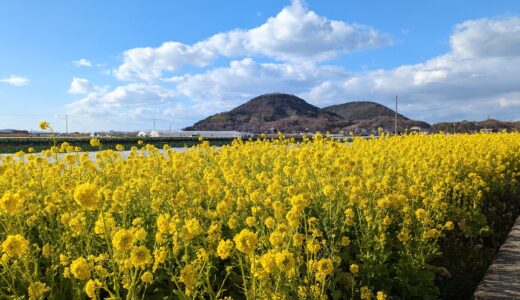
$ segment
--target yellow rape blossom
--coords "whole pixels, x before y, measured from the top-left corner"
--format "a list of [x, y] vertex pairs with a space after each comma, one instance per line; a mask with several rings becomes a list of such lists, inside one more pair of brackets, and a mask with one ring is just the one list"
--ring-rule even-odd
[[90, 183], [84, 183], [78, 186], [77, 186], [74, 192], [74, 200], [81, 206], [86, 208], [90, 210], [96, 209], [98, 204], [99, 199], [98, 194], [98, 188], [94, 184]]
[[40, 282], [32, 282], [28, 288], [28, 290], [29, 300], [39, 300], [44, 299], [46, 293], [50, 292], [50, 288], [44, 283]]
[[112, 239], [112, 243], [116, 251], [127, 251], [132, 249], [135, 241], [135, 239], [134, 235], [131, 230], [129, 230], [121, 229], [115, 233]]
[[243, 229], [241, 232], [234, 237], [234, 241], [236, 245], [237, 250], [244, 253], [248, 254], [252, 254], [256, 248], [257, 242], [258, 242], [256, 234], [255, 234], [247, 229]]
[[221, 240], [218, 245], [217, 250], [217, 255], [223, 260], [228, 258], [231, 254], [233, 249], [234, 249], [234, 245], [233, 241], [229, 240]]
[[10, 257], [11, 257], [15, 256], [20, 257], [28, 253], [29, 249], [29, 241], [27, 240], [22, 236], [18, 234], [16, 235], [9, 235], [2, 243], [2, 249], [5, 254]]
[[143, 268], [147, 265], [151, 263], [152, 259], [149, 249], [142, 245], [132, 249], [130, 256], [130, 261], [133, 266], [137, 268]]
[[85, 258], [81, 257], [71, 262], [70, 271], [74, 277], [80, 280], [88, 280], [91, 276], [91, 268], [89, 264]]

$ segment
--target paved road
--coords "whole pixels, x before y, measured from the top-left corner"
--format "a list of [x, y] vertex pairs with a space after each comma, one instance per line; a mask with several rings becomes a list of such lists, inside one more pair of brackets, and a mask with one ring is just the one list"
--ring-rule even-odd
[[520, 299], [520, 217], [518, 217], [506, 241], [501, 247], [498, 253], [478, 287], [474, 295], [476, 300]]

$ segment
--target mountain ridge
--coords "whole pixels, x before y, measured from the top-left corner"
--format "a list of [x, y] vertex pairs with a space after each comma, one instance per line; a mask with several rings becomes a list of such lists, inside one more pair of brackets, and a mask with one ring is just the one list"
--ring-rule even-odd
[[[383, 105], [369, 101], [357, 101], [334, 105], [322, 108], [317, 107], [294, 95], [282, 93], [270, 93], [255, 97], [229, 111], [215, 114], [199, 121], [183, 130], [237, 130], [255, 132], [262, 132], [275, 130], [284, 132], [305, 131], [335, 131], [348, 130], [360, 127], [369, 129], [386, 128], [394, 128], [394, 111]], [[398, 126], [404, 129], [413, 126], [420, 126], [424, 128], [430, 128], [429, 123], [411, 120], [398, 113]]]

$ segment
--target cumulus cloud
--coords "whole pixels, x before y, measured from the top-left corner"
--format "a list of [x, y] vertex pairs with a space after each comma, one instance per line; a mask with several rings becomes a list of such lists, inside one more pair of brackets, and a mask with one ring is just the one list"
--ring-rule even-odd
[[[280, 43], [269, 44], [268, 40], [262, 41], [266, 46], [261, 55], [275, 60], [269, 62], [251, 57], [243, 57], [231, 61], [227, 66], [209, 69], [200, 73], [187, 73], [166, 78], [162, 72], [174, 70], [183, 65], [185, 61], [179, 57], [188, 57], [187, 61], [199, 66], [208, 65], [218, 54], [231, 57], [254, 53], [249, 49], [254, 49], [243, 37], [246, 31], [235, 31], [214, 36], [203, 42], [213, 44], [211, 52], [208, 47], [172, 44], [167, 47], [133, 49], [128, 51], [136, 51], [135, 62], [128, 57], [118, 70], [122, 72], [120, 78], [150, 80], [161, 79], [160, 83], [133, 83], [114, 88], [94, 88], [78, 78], [74, 91], [84, 91], [85, 97], [69, 106], [78, 112], [119, 113], [134, 116], [154, 113], [179, 122], [179, 126], [186, 126], [202, 118], [214, 113], [228, 110], [257, 95], [270, 92], [285, 92], [295, 94], [318, 106], [323, 106], [357, 100], [371, 100], [387, 105], [392, 104], [394, 95], [399, 95], [401, 112], [410, 117], [431, 122], [459, 119], [482, 119], [489, 116], [504, 119], [520, 119], [520, 53], [520, 17], [504, 17], [500, 18], [470, 20], [456, 25], [450, 37], [450, 51], [417, 64], [403, 65], [395, 68], [353, 72], [336, 65], [323, 63], [327, 56], [339, 55], [347, 50], [319, 45], [318, 50], [284, 46]], [[296, 2], [262, 25], [246, 32], [257, 30], [268, 35], [269, 30], [259, 28], [274, 26], [275, 21], [289, 19], [282, 13], [305, 16], [313, 16], [331, 26], [332, 21], [316, 15]], [[182, 54], [170, 56], [169, 47]], [[314, 59], [291, 59], [306, 55]], [[142, 57], [142, 51], [149, 53]], [[82, 89], [84, 83], [88, 88]]]
[[[454, 31], [450, 39], [451, 51], [418, 64], [401, 66], [393, 69], [352, 73], [339, 66], [325, 66], [314, 63], [301, 64], [296, 62], [274, 63], [258, 63], [249, 58], [238, 61], [232, 61], [228, 67], [217, 68], [200, 74], [186, 75], [169, 78], [168, 81], [175, 83], [177, 92], [187, 97], [195, 100], [196, 106], [207, 101], [208, 114], [231, 108], [254, 96], [267, 92], [278, 91], [296, 94], [318, 106], [323, 106], [355, 100], [372, 100], [391, 105], [394, 95], [399, 95], [401, 111], [413, 118], [424, 119], [431, 122], [453, 119], [481, 119], [489, 116], [508, 119], [520, 119], [520, 71], [517, 67], [520, 62], [520, 18], [511, 17], [505, 18], [471, 20], [455, 26]], [[218, 103], [212, 107], [209, 103]]]
[[[470, 20], [457, 25], [450, 39], [451, 51], [445, 54], [414, 65], [405, 65], [391, 70], [376, 70], [360, 74], [353, 74], [350, 78], [325, 81], [302, 95], [312, 101], [331, 102], [349, 99], [387, 99], [398, 93], [408, 105], [404, 107], [404, 111], [419, 118], [431, 120], [462, 118], [484, 118], [490, 115], [501, 118], [512, 119], [520, 119], [520, 103], [519, 99], [520, 85], [520, 69], [516, 67], [520, 64], [520, 18], [516, 17]], [[516, 107], [516, 112], [509, 109]]]
[[21, 76], [15, 75], [11, 75], [8, 77], [0, 80], [0, 82], [2, 82], [10, 85], [19, 87], [27, 85], [30, 81], [28, 78]]
[[161, 87], [157, 85], [153, 85], [136, 83], [132, 83], [127, 85], [117, 87], [111, 90], [107, 87], [102, 87], [94, 86], [85, 97], [72, 103], [67, 106], [69, 112], [72, 114], [87, 116], [92, 116], [108, 114], [113, 114], [121, 116], [132, 117], [138, 116], [145, 112], [144, 108], [157, 107], [172, 104], [176, 97], [175, 92]]
[[270, 18], [261, 26], [247, 30], [239, 29], [216, 34], [205, 40], [189, 45], [173, 41], [167, 42], [156, 48], [148, 47], [130, 49], [124, 53], [124, 62], [113, 72], [116, 77], [123, 80], [144, 80], [148, 81], [160, 79], [165, 71], [175, 71], [186, 65], [201, 67], [211, 64], [217, 57], [221, 56], [233, 58], [243, 56], [251, 57], [259, 56], [281, 61], [296, 61], [303, 60], [317, 62], [331, 59], [343, 54], [355, 51], [380, 47], [391, 43], [390, 39], [373, 28], [363, 25], [346, 23], [342, 21], [331, 20], [315, 13], [299, 0], [294, 0], [290, 6], [284, 8], [275, 16]]
[[94, 90], [98, 88], [87, 80], [87, 79], [76, 77], [74, 77], [69, 88], [68, 93], [73, 94], [86, 94], [93, 91]]
[[75, 65], [77, 67], [92, 67], [92, 62], [86, 59], [83, 58], [78, 60], [72, 61], [73, 65]]
[[170, 78], [167, 80], [176, 83], [177, 92], [197, 102], [210, 100], [226, 101], [229, 106], [233, 106], [246, 99], [265, 93], [280, 91], [297, 94], [315, 85], [324, 80], [335, 80], [343, 76], [347, 76], [347, 72], [342, 68], [334, 66], [318, 66], [312, 63], [258, 63], [249, 57], [239, 61], [231, 61], [228, 67], [217, 68], [201, 74], [187, 75]]

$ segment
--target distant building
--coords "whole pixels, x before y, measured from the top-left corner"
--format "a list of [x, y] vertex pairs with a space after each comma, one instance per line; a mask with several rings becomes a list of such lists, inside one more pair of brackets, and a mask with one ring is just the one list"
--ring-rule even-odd
[[484, 128], [479, 130], [481, 131], [479, 132], [486, 133], [492, 133], [493, 131], [493, 129], [489, 128]]
[[3, 136], [24, 136], [29, 135], [29, 131], [25, 130], [7, 129], [3, 129], [1, 130], [0, 131], [0, 135]]
[[131, 136], [135, 136], [139, 134], [136, 132], [117, 131], [111, 130], [107, 132], [103, 131], [104, 132], [93, 132], [89, 135], [92, 137], [114, 137]]
[[423, 130], [421, 127], [417, 126], [413, 126], [411, 127], [410, 128], [410, 132], [422, 132]]
[[142, 131], [138, 133], [138, 136], [143, 137], [149, 136], [150, 137], [192, 137], [215, 138], [227, 138], [248, 137], [253, 136], [253, 134], [248, 132], [230, 131], [154, 131], [146, 132]]

